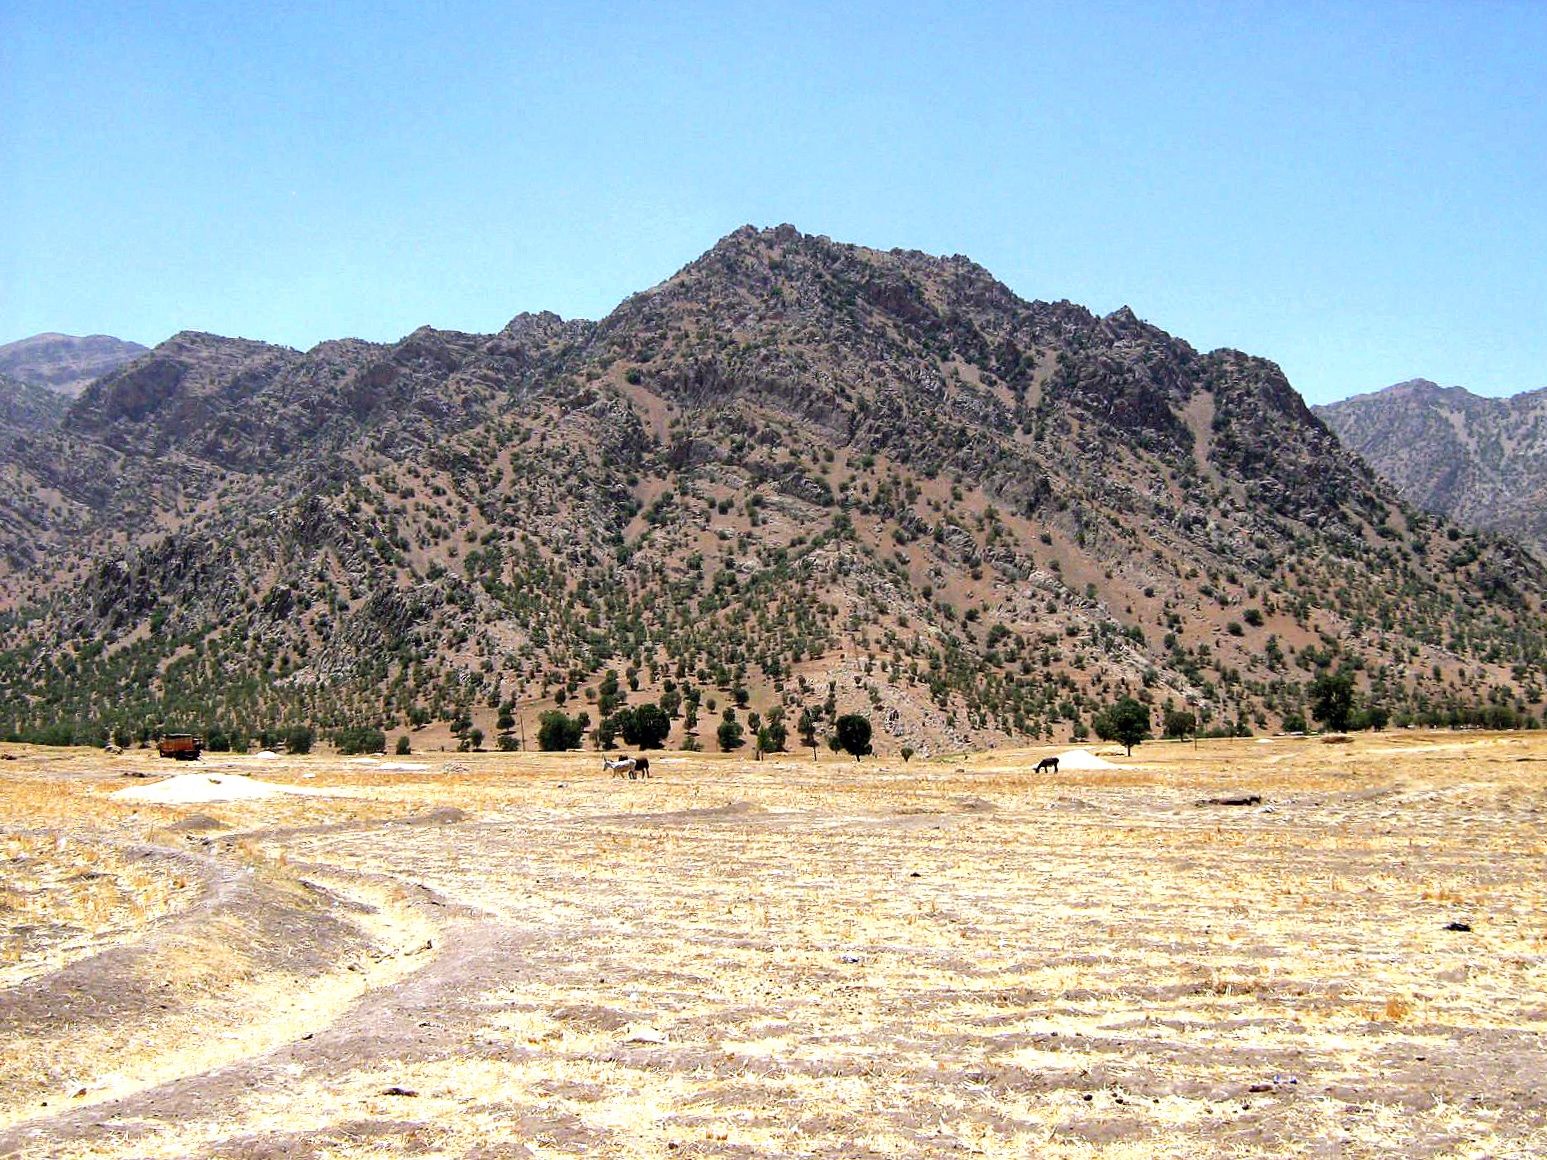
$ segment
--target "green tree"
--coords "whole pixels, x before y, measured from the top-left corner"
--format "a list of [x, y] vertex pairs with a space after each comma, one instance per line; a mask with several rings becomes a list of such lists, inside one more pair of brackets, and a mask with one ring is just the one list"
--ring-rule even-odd
[[333, 736], [333, 742], [339, 753], [348, 755], [355, 754], [384, 752], [386, 747], [386, 737], [382, 730], [367, 726], [352, 726], [336, 731]]
[[1098, 738], [1123, 744], [1130, 756], [1133, 747], [1149, 736], [1150, 716], [1148, 707], [1131, 697], [1124, 697], [1095, 716], [1092, 723]]
[[1163, 737], [1183, 739], [1189, 736], [1196, 736], [1197, 730], [1197, 723], [1195, 714], [1190, 711], [1182, 710], [1173, 710], [1166, 713], [1164, 718]]
[[728, 752], [741, 747], [744, 743], [744, 734], [742, 725], [733, 719], [722, 720], [717, 730], [717, 740], [722, 752]]
[[410, 755], [411, 751], [410, 737], [406, 734], [399, 736], [396, 743], [395, 752], [397, 756], [405, 756]]
[[598, 710], [603, 718], [613, 713], [616, 708], [624, 703], [625, 697], [620, 692], [618, 675], [614, 670], [607, 670], [599, 689], [598, 702]]
[[783, 752], [787, 741], [788, 733], [787, 727], [784, 723], [784, 710], [782, 706], [774, 706], [768, 710], [766, 726], [763, 731], [766, 735], [766, 742], [764, 746], [765, 752]]
[[797, 729], [802, 739], [803, 745], [812, 749], [814, 762], [816, 758], [818, 746], [816, 718], [809, 707], [804, 707], [801, 712], [797, 725]]
[[283, 741], [287, 752], [293, 754], [306, 754], [310, 752], [315, 739], [314, 731], [308, 726], [300, 725], [290, 727], [284, 732]]
[[1311, 711], [1313, 719], [1324, 724], [1326, 728], [1334, 732], [1344, 732], [1348, 727], [1353, 705], [1353, 679], [1350, 673], [1340, 669], [1336, 673], [1324, 671], [1317, 676], [1310, 686]]
[[834, 736], [840, 749], [853, 755], [857, 762], [861, 756], [871, 753], [872, 728], [868, 719], [861, 714], [845, 714], [837, 719], [834, 726]]
[[538, 740], [539, 749], [546, 752], [570, 750], [580, 747], [586, 723], [580, 717], [572, 718], [561, 710], [556, 709], [543, 712], [539, 717]]
[[627, 712], [626, 718], [620, 712], [619, 731], [627, 744], [644, 749], [657, 749], [662, 747], [670, 731], [671, 723], [669, 716], [656, 704], [645, 703]]

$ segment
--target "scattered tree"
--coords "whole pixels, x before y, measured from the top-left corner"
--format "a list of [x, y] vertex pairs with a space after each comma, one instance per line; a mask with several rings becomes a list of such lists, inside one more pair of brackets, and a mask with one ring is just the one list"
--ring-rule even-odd
[[784, 751], [789, 731], [784, 723], [784, 710], [782, 706], [774, 706], [767, 711], [767, 723], [762, 731], [766, 736], [765, 752], [780, 752]]
[[868, 719], [861, 714], [845, 714], [837, 719], [834, 726], [834, 737], [838, 748], [853, 755], [857, 762], [861, 756], [872, 753], [871, 745], [872, 728]]
[[1344, 732], [1348, 727], [1353, 705], [1353, 679], [1350, 673], [1340, 669], [1336, 673], [1325, 671], [1319, 674], [1311, 684], [1310, 692], [1312, 717], [1333, 732]]
[[545, 752], [569, 750], [579, 748], [584, 734], [585, 722], [581, 717], [572, 718], [561, 710], [556, 709], [543, 712], [539, 717], [538, 740], [539, 749]]
[[1096, 715], [1091, 723], [1100, 739], [1122, 743], [1130, 756], [1133, 747], [1149, 736], [1150, 716], [1148, 707], [1131, 697], [1124, 697]]
[[816, 761], [818, 747], [816, 718], [809, 708], [803, 708], [797, 726], [804, 745], [812, 749], [814, 762]]
[[619, 717], [622, 712], [630, 712], [624, 709], [620, 713], [602, 717], [594, 733], [594, 739], [595, 747], [599, 750], [608, 750], [614, 748], [619, 730]]
[[744, 743], [743, 728], [741, 724], [733, 719], [726, 719], [721, 721], [717, 731], [717, 740], [722, 752], [728, 752], [741, 747]]
[[615, 717], [620, 735], [627, 744], [644, 749], [660, 749], [670, 733], [671, 719], [658, 705], [647, 703], [628, 710], [621, 710]]
[[382, 730], [367, 726], [353, 726], [336, 731], [333, 735], [333, 743], [340, 754], [349, 755], [367, 753], [384, 753], [386, 748], [386, 736]]

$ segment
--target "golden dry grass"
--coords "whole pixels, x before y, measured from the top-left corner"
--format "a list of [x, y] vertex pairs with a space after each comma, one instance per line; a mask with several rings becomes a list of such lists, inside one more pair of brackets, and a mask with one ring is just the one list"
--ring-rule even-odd
[[[330, 898], [318, 912], [361, 929], [362, 953], [303, 972], [287, 965], [257, 911], [220, 912], [145, 957], [181, 994], [164, 1014], [123, 1024], [18, 1024], [0, 1066], [0, 1141], [21, 1156], [714, 1155], [1533, 1155], [1547, 1146], [1547, 900], [1540, 870], [1547, 847], [1547, 737], [1399, 733], [1328, 746], [1315, 739], [1143, 745], [1117, 768], [1032, 777], [1036, 753], [985, 753], [912, 764], [660, 754], [652, 782], [618, 782], [590, 755], [459, 755], [410, 773], [324, 758], [245, 766], [263, 777], [336, 795], [134, 810], [106, 796], [123, 783], [109, 758], [28, 754], [0, 767], [6, 839], [47, 860], [52, 829], [63, 881], [69, 851], [168, 842], [263, 881], [271, 908]], [[98, 944], [147, 940], [177, 921], [176, 893], [147, 880], [141, 925], [99, 924]], [[1259, 808], [1198, 804], [1246, 790], [1264, 797]], [[227, 829], [171, 829], [195, 813]], [[35, 1061], [77, 1043], [66, 1066]], [[187, 1030], [208, 1023], [216, 1033], [190, 1044]]]

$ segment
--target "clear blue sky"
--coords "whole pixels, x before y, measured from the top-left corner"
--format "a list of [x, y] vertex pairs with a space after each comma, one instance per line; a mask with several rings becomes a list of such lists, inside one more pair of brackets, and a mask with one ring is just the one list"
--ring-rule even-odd
[[1547, 386], [1547, 4], [1535, 2], [851, 4], [112, 3], [0, 0], [0, 343], [41, 331], [102, 332], [153, 344], [186, 327], [307, 346], [328, 337], [398, 338], [420, 324], [489, 332], [523, 309], [599, 318], [628, 294], [661, 281], [738, 225], [788, 223], [844, 241], [972, 256], [1026, 298], [1069, 298], [1104, 313], [1123, 305], [1203, 349], [1230, 345], [1277, 360], [1308, 400], [1326, 401], [1418, 375], [1492, 395]]

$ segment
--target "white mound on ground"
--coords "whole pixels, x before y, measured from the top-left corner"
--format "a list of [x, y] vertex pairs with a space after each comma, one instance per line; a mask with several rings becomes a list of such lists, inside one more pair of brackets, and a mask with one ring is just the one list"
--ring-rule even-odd
[[1113, 763], [1095, 755], [1085, 749], [1073, 749], [1057, 755], [1061, 769], [1110, 769], [1118, 767]]
[[273, 797], [295, 792], [291, 789], [245, 777], [203, 774], [176, 775], [152, 784], [132, 787], [117, 791], [112, 795], [115, 799], [160, 804], [231, 801]]

